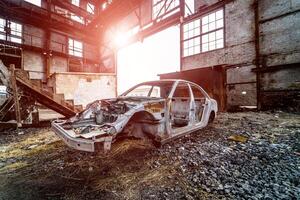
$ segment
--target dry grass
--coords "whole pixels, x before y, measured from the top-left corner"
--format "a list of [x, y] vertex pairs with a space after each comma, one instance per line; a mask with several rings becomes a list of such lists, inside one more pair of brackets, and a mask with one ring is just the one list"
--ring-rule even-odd
[[22, 162], [17, 162], [9, 164], [1, 168], [0, 169], [0, 174], [6, 174], [11, 173], [15, 171], [23, 168], [29, 165], [27, 162], [20, 161]]

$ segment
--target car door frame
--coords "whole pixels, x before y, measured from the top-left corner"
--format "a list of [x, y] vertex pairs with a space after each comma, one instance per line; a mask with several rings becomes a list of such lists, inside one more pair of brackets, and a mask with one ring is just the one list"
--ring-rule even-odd
[[[191, 88], [192, 85], [193, 86], [200, 90], [203, 95], [204, 95], [205, 99], [204, 107], [202, 113], [203, 111], [201, 119], [199, 122], [196, 122], [196, 120], [194, 120], [194, 129], [196, 130], [205, 127], [207, 125], [211, 109], [211, 103], [209, 95], [208, 95], [202, 87], [197, 85], [193, 83], [189, 83]], [[195, 100], [194, 94], [192, 90], [192, 88], [191, 90], [193, 95], [194, 103], [194, 107], [196, 103]]]
[[[173, 137], [177, 135], [187, 131], [187, 130], [191, 129], [194, 124], [194, 111], [195, 113], [194, 104], [194, 99], [190, 84], [186, 81], [179, 80], [177, 81], [176, 81], [167, 99], [166, 104], [166, 126], [167, 134], [171, 137]], [[170, 113], [172, 101], [175, 91], [177, 87], [180, 83], [183, 83], [187, 85], [189, 92], [190, 97], [189, 116], [189, 122], [187, 126], [182, 127], [174, 129], [171, 124], [170, 117]]]

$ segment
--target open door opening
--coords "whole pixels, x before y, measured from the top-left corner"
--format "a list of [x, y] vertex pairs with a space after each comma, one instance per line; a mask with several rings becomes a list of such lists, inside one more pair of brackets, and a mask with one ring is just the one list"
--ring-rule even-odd
[[174, 129], [185, 127], [189, 125], [192, 119], [191, 118], [191, 108], [192, 102], [191, 98], [190, 91], [188, 84], [180, 82], [177, 86], [175, 90], [171, 99], [170, 114], [170, 118], [171, 128]]
[[142, 82], [155, 80], [159, 80], [158, 74], [172, 72], [180, 70], [180, 30], [178, 26], [174, 26], [169, 28], [147, 38], [142, 42], [132, 44], [132, 45], [123, 48], [118, 51], [117, 60], [117, 67], [118, 89], [118, 95], [137, 84]]

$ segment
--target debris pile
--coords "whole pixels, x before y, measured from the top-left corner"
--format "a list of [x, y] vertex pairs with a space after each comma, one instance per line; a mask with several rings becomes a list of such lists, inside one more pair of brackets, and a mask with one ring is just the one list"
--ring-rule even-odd
[[0, 197], [7, 199], [14, 199], [22, 197], [22, 199], [44, 199], [48, 198], [67, 199], [93, 199], [97, 198], [112, 199], [300, 199], [300, 115], [281, 112], [272, 113], [268, 112], [247, 112], [245, 113], [222, 113], [212, 126], [167, 144], [157, 149], [149, 143], [138, 140], [127, 140], [115, 143], [109, 155], [85, 153], [72, 150], [66, 146], [49, 130], [38, 130], [24, 131], [23, 135], [13, 134], [0, 134]]

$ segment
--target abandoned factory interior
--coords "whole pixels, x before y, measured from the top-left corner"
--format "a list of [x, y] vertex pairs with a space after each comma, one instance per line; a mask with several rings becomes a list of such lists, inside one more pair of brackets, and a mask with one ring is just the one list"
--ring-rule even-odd
[[0, 200], [31, 199], [131, 199], [135, 200], [142, 199], [234, 199], [300, 199], [300, 0], [0, 0]]

